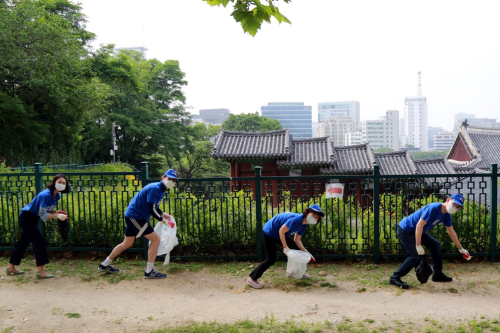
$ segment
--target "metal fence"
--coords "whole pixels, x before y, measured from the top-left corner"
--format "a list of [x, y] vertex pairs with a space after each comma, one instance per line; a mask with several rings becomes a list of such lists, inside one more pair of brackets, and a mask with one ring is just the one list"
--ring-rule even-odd
[[[104, 162], [100, 163], [96, 163], [90, 164], [79, 165], [78, 162], [73, 163], [69, 162], [65, 164], [60, 162], [58, 163], [60, 164], [48, 164], [44, 166], [41, 168], [62, 169], [60, 168], [71, 170], [82, 170], [98, 166], [106, 165], [105, 164]], [[12, 167], [8, 169], [11, 171], [18, 171], [22, 173], [27, 172], [35, 172], [35, 166], [24, 166], [22, 162], [21, 164], [20, 162], [19, 167]]]
[[[454, 193], [461, 193], [467, 198], [463, 209], [453, 215], [453, 225], [463, 246], [474, 256], [487, 257], [494, 262], [499, 253], [498, 206], [498, 181], [497, 166], [493, 164], [490, 172], [481, 174], [421, 175], [400, 176], [380, 175], [378, 166], [374, 166], [374, 175], [343, 175], [287, 177], [262, 177], [260, 167], [255, 167], [255, 177], [188, 179], [179, 179], [178, 186], [168, 191], [161, 205], [163, 210], [173, 215], [177, 222], [179, 243], [170, 255], [179, 259], [202, 258], [231, 259], [262, 259], [262, 228], [264, 223], [274, 215], [286, 211], [301, 212], [313, 203], [319, 203], [327, 216], [318, 224], [309, 227], [303, 239], [305, 246], [319, 259], [366, 258], [378, 263], [381, 259], [406, 256], [396, 236], [396, 226], [403, 217], [431, 202], [441, 202]], [[65, 244], [59, 236], [54, 222], [40, 224], [52, 251], [109, 251], [122, 240], [125, 224], [123, 215], [130, 200], [144, 185], [156, 181], [148, 179], [147, 163], [143, 163], [141, 172], [65, 173], [73, 191], [63, 195], [58, 208], [68, 212], [71, 226], [69, 238]], [[0, 174], [0, 250], [11, 250], [19, 235], [17, 219], [20, 209], [48, 184], [55, 173], [43, 173], [37, 164], [33, 173]], [[442, 243], [443, 255], [449, 257], [459, 256], [444, 227], [438, 226], [429, 232]], [[343, 199], [325, 199], [325, 185], [333, 182], [345, 184]], [[147, 252], [147, 241], [138, 239], [129, 251]]]

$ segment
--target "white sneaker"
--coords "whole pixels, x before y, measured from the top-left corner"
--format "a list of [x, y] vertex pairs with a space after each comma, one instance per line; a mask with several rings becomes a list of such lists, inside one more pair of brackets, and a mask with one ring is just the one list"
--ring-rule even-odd
[[259, 283], [259, 282], [254, 280], [250, 277], [248, 277], [246, 281], [246, 285], [247, 284], [256, 289], [261, 289], [263, 288], [263, 284]]

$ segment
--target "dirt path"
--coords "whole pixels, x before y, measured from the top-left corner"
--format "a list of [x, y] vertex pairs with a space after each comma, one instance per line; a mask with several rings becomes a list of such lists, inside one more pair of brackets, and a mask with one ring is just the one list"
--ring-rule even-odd
[[[356, 322], [372, 319], [379, 325], [391, 325], [394, 321], [415, 323], [416, 327], [425, 327], [425, 318], [455, 324], [484, 316], [491, 318], [500, 317], [500, 284], [497, 264], [486, 272], [464, 272], [448, 284], [430, 283], [405, 291], [386, 286], [369, 287], [361, 293], [359, 281], [326, 276], [327, 280], [337, 281], [338, 288], [303, 288], [296, 291], [287, 292], [269, 285], [260, 291], [245, 287], [244, 278], [209, 273], [204, 270], [198, 273], [182, 272], [171, 275], [165, 280], [144, 280], [122, 281], [117, 284], [111, 284], [105, 281], [84, 282], [74, 277], [58, 277], [38, 282], [34, 280], [18, 283], [11, 277], [2, 277], [0, 285], [0, 329], [10, 328], [9, 332], [125, 332], [138, 332], [176, 325], [191, 320], [201, 322], [205, 321], [232, 322], [245, 319], [258, 320], [271, 315], [279, 321], [290, 320], [320, 323], [325, 321], [338, 322], [346, 319]], [[67, 318], [66, 313], [79, 313], [81, 318]]]

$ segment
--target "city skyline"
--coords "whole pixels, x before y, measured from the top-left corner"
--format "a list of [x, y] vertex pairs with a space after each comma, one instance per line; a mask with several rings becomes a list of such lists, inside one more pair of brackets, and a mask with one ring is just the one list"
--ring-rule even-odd
[[422, 91], [429, 104], [429, 125], [452, 130], [454, 114], [472, 112], [479, 118], [496, 118], [500, 110], [499, 82], [495, 79], [500, 75], [500, 44], [494, 42], [500, 23], [496, 18], [494, 0], [471, 4], [461, 1], [420, 1], [418, 6], [398, 1], [375, 3], [367, 0], [354, 3], [317, 0], [312, 7], [309, 2], [295, 1], [289, 4], [278, 2], [279, 9], [291, 20], [293, 24], [265, 24], [255, 37], [245, 34], [231, 16], [229, 8], [210, 7], [203, 1], [151, 0], [138, 6], [136, 2], [125, 0], [82, 0], [83, 11], [88, 17], [87, 29], [98, 34], [94, 45], [113, 43], [118, 47], [133, 47], [141, 45], [147, 48], [147, 57], [160, 60], [177, 59], [189, 85], [184, 90], [190, 111], [195, 114], [201, 109], [227, 108], [234, 114], [257, 112], [261, 106], [273, 101], [298, 102], [313, 106], [313, 121], [317, 120], [317, 106], [319, 102], [360, 101], [361, 120], [373, 119], [389, 110], [404, 111], [404, 100], [417, 94], [416, 72], [422, 71]]

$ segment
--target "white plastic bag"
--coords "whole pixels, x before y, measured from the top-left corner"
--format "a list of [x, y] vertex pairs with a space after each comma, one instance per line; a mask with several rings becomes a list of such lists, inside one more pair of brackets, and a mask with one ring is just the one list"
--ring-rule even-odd
[[178, 244], [178, 239], [176, 235], [177, 231], [177, 224], [172, 216], [170, 221], [174, 222], [174, 228], [161, 222], [157, 223], [154, 229], [156, 233], [160, 236], [160, 242], [157, 253], [158, 256], [165, 255], [165, 259], [163, 265], [169, 264], [170, 260], [170, 253], [174, 247]]
[[287, 255], [288, 259], [287, 266], [287, 276], [293, 277], [296, 279], [302, 278], [305, 273], [307, 268], [307, 263], [312, 259], [309, 253], [300, 250], [296, 250], [290, 249]]

